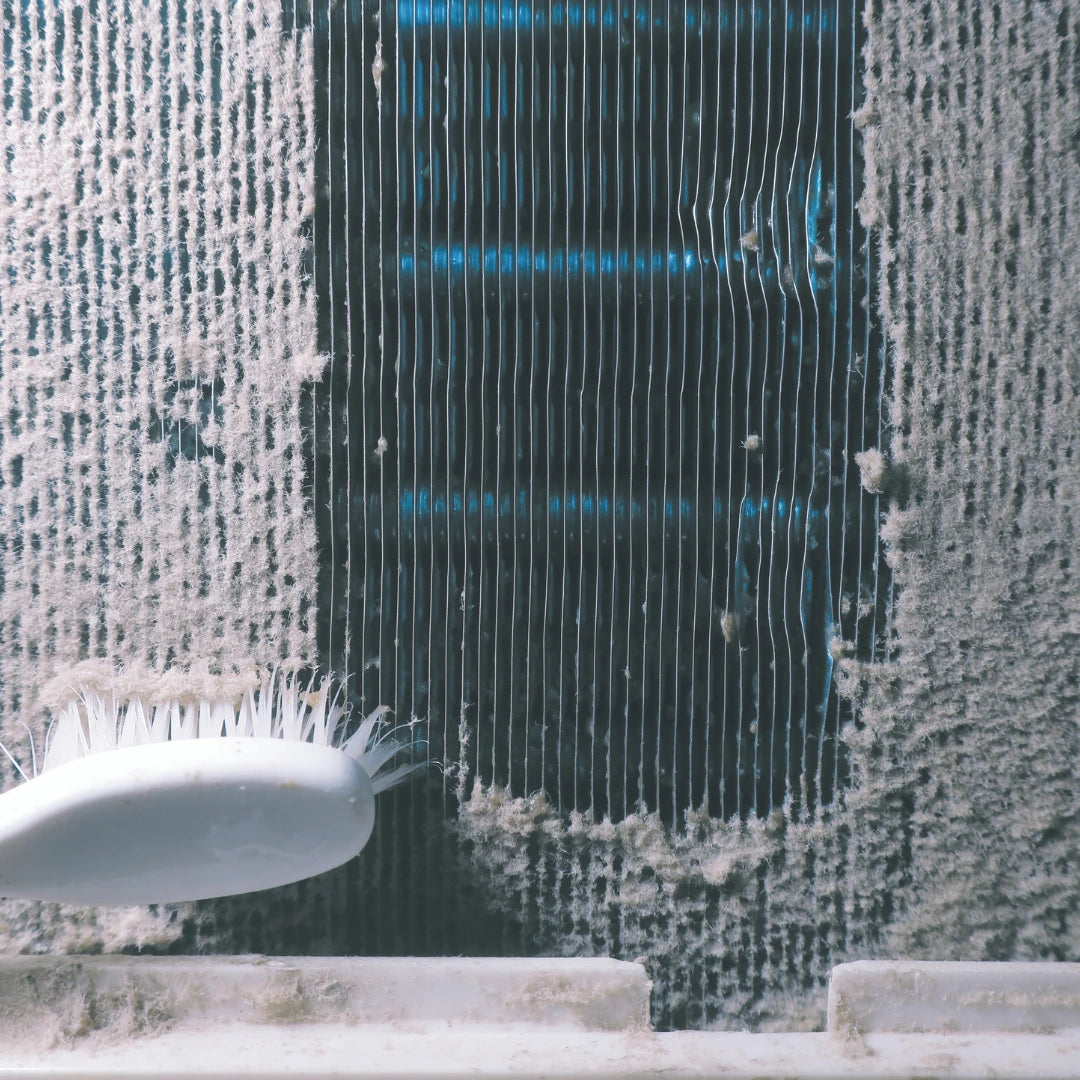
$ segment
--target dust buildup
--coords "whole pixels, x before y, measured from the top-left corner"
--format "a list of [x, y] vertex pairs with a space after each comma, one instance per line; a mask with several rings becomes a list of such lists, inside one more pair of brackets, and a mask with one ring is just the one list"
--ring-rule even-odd
[[863, 487], [867, 492], [877, 494], [884, 493], [889, 478], [885, 458], [878, 449], [872, 448], [855, 454], [855, 461], [860, 471], [860, 481]]
[[1074, 863], [1080, 844], [1080, 726], [1080, 579], [1074, 566], [1080, 510], [1080, 164], [1076, 140], [1080, 101], [1080, 9], [1060, 0], [1039, 5], [873, 5], [866, 76], [879, 121], [865, 130], [866, 203], [881, 222], [882, 314], [896, 377], [889, 411], [894, 437], [887, 454], [906, 471], [912, 485], [896, 568], [898, 664], [870, 675], [856, 748], [860, 764], [860, 805], [880, 808], [882, 840], [891, 833], [897, 846], [884, 867], [895, 909], [886, 940], [893, 956], [977, 959], [1072, 958], [1080, 956], [1080, 897]]
[[170, 951], [183, 935], [183, 915], [188, 906], [140, 908], [106, 908], [84, 907], [33, 901], [10, 900], [0, 904], [0, 955], [58, 954], [77, 955], [129, 952], [161, 953]]
[[[312, 651], [316, 561], [314, 528], [303, 486], [301, 379], [317, 375], [315, 299], [308, 272], [313, 204], [313, 81], [311, 34], [283, 28], [280, 4], [198, 0], [91, 14], [76, 0], [31, 6], [6, 28], [14, 36], [5, 74], [14, 88], [2, 101], [0, 192], [0, 612], [0, 740], [31, 770], [30, 727], [39, 759], [46, 739], [42, 688], [53, 674], [93, 657], [130, 671], [202, 663], [220, 674]], [[5, 758], [0, 766], [0, 789], [16, 779]]]
[[7, 966], [0, 970], [0, 1039], [7, 1050], [32, 1049], [37, 1050], [84, 1045], [104, 1045], [162, 1033], [174, 1024], [178, 998], [183, 996], [180, 988], [171, 984], [167, 976], [131, 975], [118, 985], [106, 986], [77, 960], [47, 966], [21, 967]]
[[[516, 799], [499, 789], [476, 788], [456, 824], [467, 845], [467, 857], [492, 890], [492, 897], [518, 916], [539, 951], [569, 956], [610, 955], [643, 961], [653, 981], [653, 1010], [676, 1026], [763, 1027], [780, 1020], [786, 1029], [823, 1027], [825, 998], [818, 990], [801, 1000], [789, 987], [763, 1001], [764, 990], [789, 982], [801, 990], [817, 986], [828, 974], [828, 955], [844, 943], [844, 914], [853, 899], [836, 871], [845, 846], [831, 820], [796, 825], [778, 812], [767, 820], [729, 821], [691, 815], [680, 830], [669, 830], [655, 814], [628, 817], [617, 823], [590, 824], [580, 815], [572, 815], [568, 824], [544, 798]], [[755, 941], [773, 920], [814, 929], [791, 940], [791, 946], [761, 950], [755, 971], [746, 966]]]
[[328, 975], [310, 977], [296, 970], [271, 971], [264, 986], [252, 1001], [254, 1022], [272, 1024], [306, 1023], [337, 1018], [347, 1014], [351, 991], [349, 984]]

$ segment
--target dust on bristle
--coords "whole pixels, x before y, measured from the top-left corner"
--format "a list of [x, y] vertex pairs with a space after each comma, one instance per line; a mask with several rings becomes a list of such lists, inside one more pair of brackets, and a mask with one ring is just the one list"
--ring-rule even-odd
[[301, 679], [294, 670], [268, 669], [241, 676], [208, 676], [187, 682], [179, 671], [147, 677], [106, 672], [100, 664], [77, 668], [48, 688], [52, 714], [42, 761], [30, 739], [30, 769], [23, 768], [6, 747], [0, 747], [25, 780], [88, 755], [151, 743], [201, 738], [270, 738], [303, 741], [339, 749], [365, 767], [376, 793], [393, 786], [423, 764], [411, 762], [392, 765], [394, 758], [412, 746], [412, 740], [401, 740], [383, 717], [390, 712], [389, 706], [378, 706], [353, 729], [342, 683], [330, 677]]

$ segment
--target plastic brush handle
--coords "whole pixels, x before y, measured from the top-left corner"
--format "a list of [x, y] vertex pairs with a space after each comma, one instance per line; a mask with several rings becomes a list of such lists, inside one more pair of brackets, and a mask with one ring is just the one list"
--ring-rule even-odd
[[97, 754], [62, 765], [0, 796], [0, 896], [94, 905], [130, 905], [203, 899], [278, 886], [329, 870], [353, 857], [367, 842], [374, 824], [374, 794], [367, 770], [339, 749], [290, 740], [254, 738], [207, 738], [137, 746]]

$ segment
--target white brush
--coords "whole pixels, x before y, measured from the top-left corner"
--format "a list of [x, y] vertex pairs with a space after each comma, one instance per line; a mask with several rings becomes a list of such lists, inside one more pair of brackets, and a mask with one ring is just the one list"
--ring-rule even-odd
[[114, 688], [81, 688], [54, 719], [40, 773], [34, 753], [30, 778], [5, 748], [0, 747], [27, 781], [0, 795], [0, 896], [92, 905], [129, 905], [202, 899], [270, 888], [326, 871], [350, 859], [364, 847], [374, 826], [374, 796], [419, 766], [410, 764], [384, 769], [404, 747], [382, 721], [386, 708], [375, 710], [346, 738], [347, 717], [338, 693], [311, 684], [305, 689], [292, 677], [266, 673], [259, 688], [246, 690], [239, 701], [165, 699], [123, 695]]

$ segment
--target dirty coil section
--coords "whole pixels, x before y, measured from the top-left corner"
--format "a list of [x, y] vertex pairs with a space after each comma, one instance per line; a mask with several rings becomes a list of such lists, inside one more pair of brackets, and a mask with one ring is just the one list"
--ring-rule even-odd
[[910, 499], [884, 522], [899, 593], [895, 621], [901, 661], [872, 674], [855, 754], [870, 762], [874, 788], [884, 781], [907, 819], [900, 849], [908, 868], [897, 877], [897, 920], [888, 945], [893, 955], [964, 959], [1080, 959], [1080, 892], [1077, 887], [1080, 646], [1080, 586], [1076, 558], [1080, 502], [1080, 134], [1080, 7], [1070, 0], [1039, 4], [933, 4], [916, 16], [904, 6], [874, 3], [866, 76], [873, 106], [865, 133], [867, 179], [861, 215], [883, 238], [881, 310], [898, 376], [891, 396], [892, 466], [910, 476]]
[[[39, 694], [50, 677], [89, 657], [130, 668], [193, 665], [220, 669], [314, 651], [315, 530], [304, 494], [302, 386], [320, 374], [311, 256], [314, 189], [312, 40], [309, 33], [294, 34], [277, 5], [207, 0], [122, 4], [51, 0], [45, 3], [4, 3], [0, 17], [0, 576], [0, 740], [30, 767], [30, 730], [40, 756], [46, 728]], [[0, 934], [5, 940], [71, 942], [81, 935], [54, 909], [28, 919], [23, 909], [0, 913]], [[0, 781], [16, 780], [5, 760]]]
[[0, 192], [0, 677], [5, 737], [29, 760], [20, 722], [40, 719], [39, 690], [57, 670], [91, 657], [134, 666], [203, 663], [220, 666], [314, 651], [315, 533], [303, 492], [301, 386], [320, 374], [314, 294], [310, 280], [314, 188], [312, 44], [310, 34], [294, 35], [276, 4], [236, 5], [220, 0], [89, 6], [59, 1], [3, 5]]
[[[818, 912], [788, 916], [776, 963], [790, 975], [769, 974], [760, 861], [786, 827], [815, 830], [849, 780], [839, 731], [851, 718], [832, 677], [837, 656], [884, 657], [888, 581], [875, 536], [879, 491], [862, 490], [855, 454], [880, 443], [881, 358], [866, 312], [872, 268], [854, 207], [862, 180], [852, 116], [860, 101], [861, 5], [848, 3], [391, 2], [315, 9], [324, 202], [315, 257], [329, 376], [316, 391], [316, 503], [324, 551], [321, 642], [364, 708], [387, 703], [444, 770], [391, 802], [355, 885], [381, 937], [354, 932], [355, 948], [597, 952], [649, 957], [659, 1024], [713, 1023], [724, 1009], [743, 1017], [770, 978], [811, 986], [824, 974]], [[723, 942], [725, 973], [706, 939], [722, 905], [743, 910], [745, 927]], [[790, 875], [805, 859], [792, 832]], [[692, 932], [677, 907], [692, 896]], [[717, 831], [732, 850], [708, 853]]]

